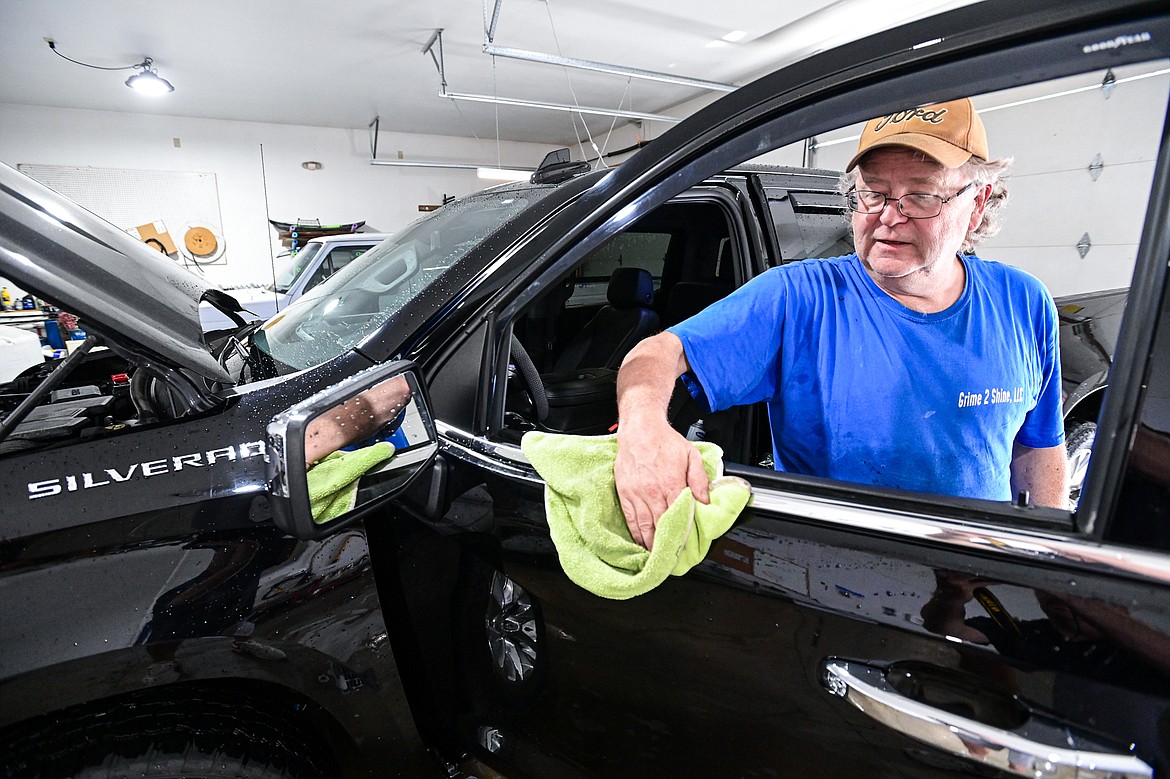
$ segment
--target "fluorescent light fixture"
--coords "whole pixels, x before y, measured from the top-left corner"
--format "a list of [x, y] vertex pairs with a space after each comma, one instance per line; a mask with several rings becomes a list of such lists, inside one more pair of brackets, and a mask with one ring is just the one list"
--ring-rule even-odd
[[539, 109], [563, 111], [582, 114], [592, 114], [639, 120], [659, 121], [673, 123], [680, 122], [681, 118], [664, 115], [576, 105], [569, 104], [534, 101], [480, 94], [458, 93], [441, 90], [439, 96], [454, 100], [489, 103]]
[[519, 60], [612, 74], [634, 78], [675, 84], [713, 91], [728, 92], [734, 91], [737, 87], [733, 85], [671, 74], [556, 55], [546, 53], [498, 46], [493, 44], [484, 44], [483, 51], [489, 55]]
[[516, 169], [510, 169], [487, 167], [477, 167], [477, 174], [478, 178], [487, 180], [510, 181], [527, 181], [532, 175], [531, 171], [527, 171]]
[[534, 169], [514, 168], [505, 169], [479, 163], [394, 159], [371, 159], [370, 164], [375, 166], [394, 167], [475, 170], [480, 178], [503, 180], [525, 180], [530, 177]]
[[476, 170], [481, 166], [474, 163], [463, 163], [438, 161], [408, 160], [393, 160], [371, 159], [370, 164], [375, 166], [394, 167], [407, 167], [453, 169]]

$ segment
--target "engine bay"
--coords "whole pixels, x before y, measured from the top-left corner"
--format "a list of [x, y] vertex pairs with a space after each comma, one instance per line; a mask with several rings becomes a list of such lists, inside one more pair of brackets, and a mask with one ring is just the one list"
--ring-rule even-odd
[[[64, 358], [54, 358], [28, 368], [0, 388], [0, 455], [37, 449], [47, 449], [72, 442], [118, 435], [134, 429], [192, 416], [212, 409], [219, 404], [216, 396], [225, 388], [111, 343], [90, 331], [86, 344]], [[253, 326], [211, 344], [218, 360], [232, 374], [236, 386], [277, 374], [270, 360], [252, 347], [248, 338]]]

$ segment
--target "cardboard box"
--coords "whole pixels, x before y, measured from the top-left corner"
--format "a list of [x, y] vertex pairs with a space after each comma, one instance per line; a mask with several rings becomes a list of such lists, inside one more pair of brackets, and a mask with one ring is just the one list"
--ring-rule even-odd
[[127, 231], [154, 249], [169, 255], [177, 252], [177, 247], [161, 221], [154, 222], [130, 228]]

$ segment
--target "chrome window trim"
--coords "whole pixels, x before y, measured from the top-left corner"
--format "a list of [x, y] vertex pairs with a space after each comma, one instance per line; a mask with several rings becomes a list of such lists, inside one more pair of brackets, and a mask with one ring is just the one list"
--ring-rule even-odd
[[[982, 526], [935, 519], [912, 513], [860, 506], [841, 500], [803, 495], [753, 484], [749, 507], [761, 511], [809, 519], [828, 525], [901, 539], [936, 543], [966, 551], [993, 552], [1015, 562], [1043, 561], [1047, 563], [1085, 568], [1104, 575], [1134, 577], [1170, 586], [1170, 557], [1154, 552], [1108, 544], [1102, 544], [1040, 531]], [[537, 485], [544, 484], [517, 446], [490, 441], [436, 420], [441, 451], [502, 476]]]
[[1170, 558], [1158, 553], [1083, 540], [1040, 531], [983, 526], [935, 519], [911, 513], [864, 507], [842, 501], [797, 494], [753, 485], [753, 494], [748, 506], [755, 509], [811, 519], [817, 522], [909, 540], [928, 541], [965, 550], [997, 553], [1018, 562], [1039, 561], [1090, 569], [1106, 575], [1135, 577], [1170, 585]]
[[476, 436], [436, 419], [440, 451], [470, 463], [484, 468], [498, 475], [521, 480], [534, 485], [543, 486], [544, 482], [537, 474], [519, 447], [490, 441], [482, 437]]

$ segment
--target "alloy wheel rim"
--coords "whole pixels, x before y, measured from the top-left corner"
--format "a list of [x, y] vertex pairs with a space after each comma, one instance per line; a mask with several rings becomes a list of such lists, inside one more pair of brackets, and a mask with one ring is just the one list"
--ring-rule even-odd
[[490, 654], [497, 673], [509, 682], [522, 682], [530, 678], [535, 668], [539, 642], [534, 605], [529, 594], [509, 578], [497, 571], [492, 578], [485, 622]]

